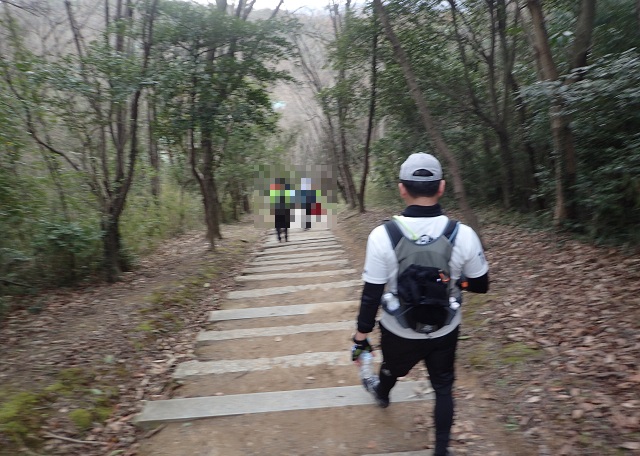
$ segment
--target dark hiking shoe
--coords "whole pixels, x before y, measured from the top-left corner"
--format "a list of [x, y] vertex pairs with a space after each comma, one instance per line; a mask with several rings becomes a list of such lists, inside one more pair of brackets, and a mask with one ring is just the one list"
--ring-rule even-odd
[[386, 408], [388, 407], [390, 402], [388, 397], [385, 398], [379, 395], [378, 390], [378, 385], [375, 385], [370, 391], [373, 396], [376, 403], [380, 408]]

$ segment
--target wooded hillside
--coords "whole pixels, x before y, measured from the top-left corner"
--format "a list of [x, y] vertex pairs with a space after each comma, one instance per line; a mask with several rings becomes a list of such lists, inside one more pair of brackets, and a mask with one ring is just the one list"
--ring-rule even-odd
[[254, 2], [202, 4], [165, 0], [112, 0], [97, 2], [15, 0], [1, 3], [0, 158], [0, 295], [26, 291], [38, 286], [69, 284], [100, 273], [112, 282], [132, 266], [137, 255], [204, 220], [210, 245], [214, 249], [221, 221], [235, 218], [250, 210], [254, 166], [268, 164], [325, 164], [333, 167], [344, 204], [364, 211], [369, 197], [393, 196], [398, 165], [410, 152], [432, 152], [444, 162], [447, 181], [468, 222], [474, 225], [473, 206], [492, 205], [537, 216], [541, 224], [583, 235], [591, 241], [637, 246], [640, 217], [640, 20], [638, 3], [632, 0], [535, 1], [531, 0], [344, 2], [331, 0], [323, 13], [292, 14], [284, 11], [254, 10]]

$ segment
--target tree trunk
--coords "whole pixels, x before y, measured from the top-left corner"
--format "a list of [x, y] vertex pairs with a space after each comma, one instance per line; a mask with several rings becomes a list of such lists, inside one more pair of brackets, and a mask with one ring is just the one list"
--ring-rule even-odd
[[340, 118], [339, 123], [340, 146], [338, 150], [339, 152], [339, 158], [340, 164], [343, 170], [345, 188], [348, 194], [349, 198], [348, 200], [350, 209], [355, 209], [357, 205], [357, 195], [349, 161], [346, 136], [346, 130], [344, 126], [345, 120]]
[[494, 1], [487, 1], [491, 26], [489, 51], [484, 56], [487, 65], [488, 93], [491, 116], [490, 123], [498, 139], [500, 162], [500, 171], [503, 205], [507, 209], [511, 209], [511, 200], [513, 192], [513, 180], [512, 155], [509, 142], [509, 138], [506, 117], [500, 109], [500, 97], [498, 91], [498, 77], [496, 69], [496, 38], [499, 32], [500, 25], [504, 20], [501, 14], [500, 8], [495, 8]]
[[349, 192], [346, 183], [346, 176], [338, 146], [336, 142], [335, 130], [330, 112], [325, 107], [327, 103], [323, 103], [322, 107], [327, 123], [326, 134], [328, 137], [332, 161], [335, 165], [338, 172], [337, 181], [339, 189], [349, 207], [355, 207], [356, 202], [353, 199], [353, 194]]
[[214, 176], [213, 151], [213, 143], [211, 137], [211, 132], [204, 128], [202, 135], [202, 165], [201, 174], [194, 170], [194, 175], [199, 182], [203, 198], [205, 213], [205, 220], [207, 227], [207, 232], [206, 237], [210, 244], [211, 249], [215, 249], [215, 239], [222, 239], [220, 228], [220, 223], [219, 200], [217, 188]]
[[[135, 137], [132, 137], [130, 156], [126, 157], [126, 147], [128, 139], [127, 118], [128, 107], [126, 103], [112, 101], [110, 112], [115, 112], [115, 120], [110, 119], [109, 127], [111, 131], [111, 135], [116, 153], [114, 182], [112, 190], [108, 196], [106, 211], [103, 215], [106, 220], [103, 228], [106, 277], [108, 282], [116, 282], [123, 271], [121, 253], [121, 239], [119, 229], [119, 223], [125, 204], [132, 177], [137, 150]], [[118, 0], [116, 4], [116, 11], [115, 22], [116, 26], [115, 47], [115, 53], [124, 54], [124, 47], [125, 27], [123, 23], [125, 15], [129, 13], [131, 6], [128, 0], [123, 12], [123, 0]], [[129, 131], [133, 135], [137, 127], [137, 107], [139, 99], [140, 88], [135, 93], [131, 109], [131, 126], [134, 130]], [[108, 82], [112, 88], [114, 80]], [[129, 166], [127, 166], [127, 158], [129, 159]], [[115, 121], [115, 130], [112, 128]]]
[[[490, 40], [488, 40], [488, 51], [475, 49], [487, 66], [487, 78], [488, 82], [487, 93], [489, 103], [485, 103], [478, 98], [474, 88], [475, 84], [470, 77], [469, 70], [470, 66], [467, 62], [465, 44], [469, 40], [459, 29], [457, 17], [462, 14], [458, 10], [455, 0], [448, 0], [450, 5], [452, 22], [456, 36], [456, 41], [463, 67], [463, 73], [473, 110], [480, 120], [490, 128], [498, 139], [500, 160], [499, 161], [500, 189], [503, 205], [507, 209], [511, 208], [514, 191], [514, 177], [513, 154], [510, 143], [509, 124], [510, 114], [509, 110], [508, 85], [506, 74], [510, 74], [512, 65], [506, 39], [506, 7], [503, 0], [499, 0], [495, 6], [493, 1], [487, 1], [488, 12], [490, 23]], [[499, 93], [499, 75], [496, 69], [496, 56], [497, 38], [500, 38], [501, 53], [503, 58], [503, 92]]]
[[[346, 134], [347, 136], [347, 117], [349, 108], [348, 104], [345, 104], [343, 95], [336, 96], [337, 106], [337, 125], [338, 141], [339, 146], [336, 149], [338, 156], [338, 166], [341, 168], [344, 187], [347, 194], [347, 201], [350, 209], [355, 209], [358, 202], [358, 197], [354, 180], [349, 161], [349, 155]], [[342, 20], [338, 3], [332, 3], [331, 16], [336, 41], [340, 38], [346, 26], [346, 21], [349, 16], [350, 4], [350, 0], [346, 0], [345, 5], [345, 19]], [[343, 85], [346, 79], [346, 71], [344, 63], [341, 63], [337, 75], [337, 85]], [[327, 111], [327, 116], [331, 115], [330, 111]]]
[[365, 210], [365, 193], [366, 183], [369, 171], [369, 163], [371, 142], [374, 126], [374, 122], [376, 106], [377, 72], [378, 24], [374, 13], [373, 28], [372, 57], [371, 64], [371, 75], [370, 86], [371, 84], [368, 121], [365, 145], [364, 150], [364, 161], [359, 193], [358, 194], [359, 211], [364, 214]]
[[512, 205], [511, 202], [514, 191], [513, 162], [513, 155], [511, 150], [509, 134], [505, 125], [500, 125], [496, 133], [497, 133], [499, 146], [501, 167], [500, 167], [502, 186], [503, 200], [503, 204], [506, 209], [510, 209]]
[[588, 55], [591, 48], [591, 43], [596, 13], [596, 0], [582, 0], [581, 9], [577, 20], [575, 36], [571, 52], [571, 69], [581, 68], [587, 65]]
[[147, 112], [148, 118], [148, 151], [150, 164], [152, 168], [151, 185], [151, 192], [156, 205], [159, 205], [160, 201], [160, 163], [158, 149], [158, 143], [154, 131], [154, 125], [156, 118], [156, 110], [155, 101], [150, 97], [148, 101], [148, 108]]
[[[121, 118], [122, 114], [118, 111], [116, 123], [118, 132], [116, 137], [117, 163], [114, 190], [107, 220], [107, 230], [105, 247], [118, 249], [109, 253], [107, 259], [108, 273], [108, 280], [117, 280], [110, 274], [114, 273], [118, 274], [129, 269], [129, 265], [122, 256], [119, 229], [119, 221], [124, 210], [128, 194], [132, 184], [139, 150], [138, 151], [139, 108], [143, 88], [139, 85], [129, 103], [129, 112], [126, 120]], [[145, 37], [144, 44], [142, 72], [143, 77], [146, 73], [151, 50], [151, 37], [155, 15], [157, 0], [154, 0], [152, 9], [147, 9], [143, 28]], [[129, 20], [133, 14], [133, 8], [131, 0], [126, 1], [126, 15]], [[129, 155], [125, 157], [125, 147], [129, 140]], [[128, 129], [125, 121], [128, 120]], [[113, 267], [116, 262], [118, 267]], [[123, 31], [118, 33], [124, 35]]]
[[110, 283], [116, 282], [123, 271], [120, 252], [121, 252], [121, 247], [119, 227], [119, 219], [113, 217], [109, 210], [104, 210], [107, 214], [102, 224], [104, 267], [106, 275], [106, 280]]
[[[551, 129], [554, 147], [553, 153], [555, 176], [555, 198], [554, 223], [557, 227], [564, 222], [569, 216], [567, 204], [567, 185], [565, 162], [574, 161], [573, 137], [566, 118], [561, 114], [563, 106], [562, 100], [555, 94], [551, 101], [550, 115], [551, 119]], [[527, 5], [531, 14], [535, 43], [534, 47], [535, 55], [543, 78], [547, 81], [559, 81], [559, 73], [553, 60], [541, 4], [539, 0], [528, 0]]]
[[[488, 162], [493, 163], [495, 158], [494, 147], [494, 139], [492, 135], [490, 136], [488, 131], [482, 133], [482, 145], [485, 156], [489, 158]], [[501, 194], [503, 189], [502, 182], [494, 181], [491, 186], [487, 185], [484, 189], [480, 190], [483, 192], [482, 199], [486, 200], [490, 197], [493, 198], [493, 194]], [[487, 181], [492, 177], [491, 173], [495, 170], [487, 170], [483, 169], [484, 176], [488, 176]]]
[[392, 45], [395, 59], [401, 67], [412, 97], [418, 108], [424, 126], [439, 154], [444, 157], [447, 162], [452, 177], [454, 194], [460, 205], [467, 222], [476, 232], [482, 241], [481, 231], [478, 220], [475, 214], [471, 209], [467, 199], [461, 174], [457, 160], [448, 147], [433, 120], [425, 99], [418, 85], [417, 80], [406, 54], [393, 29], [385, 9], [380, 0], [373, 0], [373, 6], [384, 27], [385, 33]]
[[251, 208], [249, 198], [246, 192], [246, 188], [243, 188], [242, 193], [242, 199], [243, 211], [246, 215], [247, 214], [251, 213]]
[[232, 202], [232, 217], [234, 221], [238, 221], [239, 219], [240, 210], [242, 202], [241, 201], [241, 190], [240, 183], [234, 178], [229, 184], [229, 192]]
[[[510, 97], [511, 93], [511, 83], [514, 79], [512, 73], [515, 60], [515, 50], [516, 46], [515, 41], [510, 50], [507, 29], [507, 7], [504, 0], [497, 0], [496, 14], [497, 34], [500, 47], [500, 52], [502, 59], [502, 84], [501, 103], [499, 103], [498, 94], [496, 90], [496, 106], [498, 114], [497, 120], [499, 125], [497, 132], [500, 144], [502, 161], [505, 177], [505, 184], [510, 195], [506, 200], [510, 207], [512, 203], [515, 192], [515, 176], [513, 151], [511, 146], [510, 125], [509, 121], [512, 116], [513, 108]], [[517, 18], [515, 21], [517, 26]]]
[[[525, 134], [521, 133], [523, 151], [528, 160], [528, 169], [526, 172], [526, 191], [523, 196], [526, 200], [525, 207], [531, 208], [531, 196], [540, 189], [540, 183], [539, 179], [536, 175], [538, 162], [536, 149], [532, 143]], [[528, 120], [527, 105], [525, 100], [521, 95], [519, 86], [512, 73], [510, 74], [511, 80], [509, 86], [513, 93], [516, 108], [518, 127], [520, 132], [525, 132], [528, 126]], [[543, 198], [540, 196], [536, 198], [534, 207], [539, 210], [543, 210], [546, 206]]]
[[[554, 214], [554, 223], [558, 226], [568, 219], [573, 220], [577, 219], [577, 208], [574, 188], [577, 177], [577, 161], [573, 136], [570, 126], [570, 118], [562, 113], [564, 105], [563, 101], [559, 95], [555, 95], [551, 101], [550, 113], [551, 117], [551, 126], [554, 148], [555, 189], [556, 203]], [[540, 0], [527, 0], [527, 6], [531, 15], [535, 41], [534, 50], [543, 78], [548, 81], [559, 81], [559, 74], [552, 56], [544, 15]], [[575, 38], [572, 48], [571, 69], [586, 65], [595, 20], [596, 0], [583, 0], [576, 28]], [[577, 77], [568, 78], [567, 83], [573, 82]]]

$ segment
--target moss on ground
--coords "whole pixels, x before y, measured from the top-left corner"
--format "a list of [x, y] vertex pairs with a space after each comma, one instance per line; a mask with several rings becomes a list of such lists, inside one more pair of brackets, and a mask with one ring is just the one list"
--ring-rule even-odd
[[25, 391], [19, 392], [5, 390], [0, 393], [0, 433], [5, 434], [9, 441], [8, 443], [18, 446], [34, 444], [38, 441], [37, 433], [44, 421], [47, 415], [46, 407], [42, 407], [46, 400], [46, 395], [40, 392], [29, 392]]
[[501, 357], [500, 356], [502, 362], [510, 365], [518, 364], [537, 359], [541, 356], [541, 351], [537, 349], [528, 346], [524, 343], [520, 342], [516, 342], [507, 345], [502, 348]]
[[[121, 383], [113, 379], [128, 379], [131, 374], [124, 365], [116, 362], [113, 355], [105, 355], [103, 366], [96, 369], [77, 367], [62, 370], [57, 373], [46, 371], [52, 376], [36, 386], [17, 385], [11, 390], [5, 385], [0, 385], [0, 454], [14, 456], [26, 448], [37, 451], [43, 442], [40, 435], [42, 426], [51, 418], [64, 418], [76, 426], [79, 438], [96, 424], [105, 422], [111, 415], [119, 394], [118, 388], [112, 385]], [[143, 352], [160, 335], [182, 329], [185, 311], [192, 309], [208, 292], [207, 282], [213, 288], [216, 282], [229, 275], [235, 265], [243, 259], [248, 247], [254, 244], [237, 240], [217, 249], [215, 253], [205, 255], [198, 264], [189, 269], [189, 276], [175, 283], [149, 294], [145, 304], [139, 312], [144, 317], [133, 321], [130, 330], [132, 347]], [[66, 408], [70, 412], [60, 412]]]
[[92, 412], [86, 409], [75, 409], [69, 413], [69, 418], [80, 431], [85, 431], [91, 428], [93, 421]]
[[5, 389], [0, 390], [0, 446], [9, 451], [18, 451], [20, 447], [38, 448], [42, 443], [39, 432], [47, 417], [55, 412], [54, 404], [61, 402], [73, 404], [76, 408], [68, 413], [69, 420], [73, 422], [80, 433], [91, 429], [94, 423], [104, 423], [112, 413], [112, 406], [118, 392], [115, 387], [96, 381], [96, 373], [91, 369], [76, 367], [59, 371], [55, 376], [55, 381], [43, 387], [20, 391]]
[[[184, 324], [183, 319], [179, 314], [182, 310], [191, 308], [199, 302], [205, 295], [210, 287], [204, 284], [211, 284], [222, 277], [229, 270], [212, 258], [212, 262], [204, 262], [194, 273], [163, 289], [152, 292], [146, 299], [147, 305], [137, 312], [149, 318], [137, 325], [133, 331], [132, 346], [138, 350], [142, 350], [154, 341], [160, 335], [181, 330]], [[222, 251], [216, 253], [222, 253], [237, 257], [246, 250], [246, 244], [239, 241], [228, 246]]]

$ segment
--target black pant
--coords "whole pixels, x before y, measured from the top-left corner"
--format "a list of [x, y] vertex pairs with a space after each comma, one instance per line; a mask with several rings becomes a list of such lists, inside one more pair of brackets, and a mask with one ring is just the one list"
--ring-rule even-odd
[[290, 225], [291, 218], [289, 209], [277, 209], [275, 212], [275, 225], [277, 237], [280, 242], [281, 238], [281, 232], [283, 232], [286, 240], [288, 240], [288, 229]]
[[405, 339], [392, 333], [381, 325], [381, 345], [383, 360], [380, 370], [380, 384], [378, 388], [378, 394], [382, 397], [386, 398], [396, 382], [398, 377], [404, 377], [421, 359], [425, 363], [435, 395], [434, 417], [436, 437], [435, 455], [445, 455], [450, 439], [450, 432], [453, 422], [454, 406], [452, 394], [452, 389], [455, 378], [455, 355], [459, 331], [459, 327], [447, 335], [432, 339]]
[[283, 228], [278, 227], [277, 229], [276, 227], [276, 232], [278, 240], [281, 241], [281, 232], [284, 233], [285, 240], [288, 241], [288, 228], [286, 227], [281, 227]]
[[310, 203], [306, 203], [305, 206], [305, 229], [309, 229], [311, 228], [312, 208], [312, 204]]

